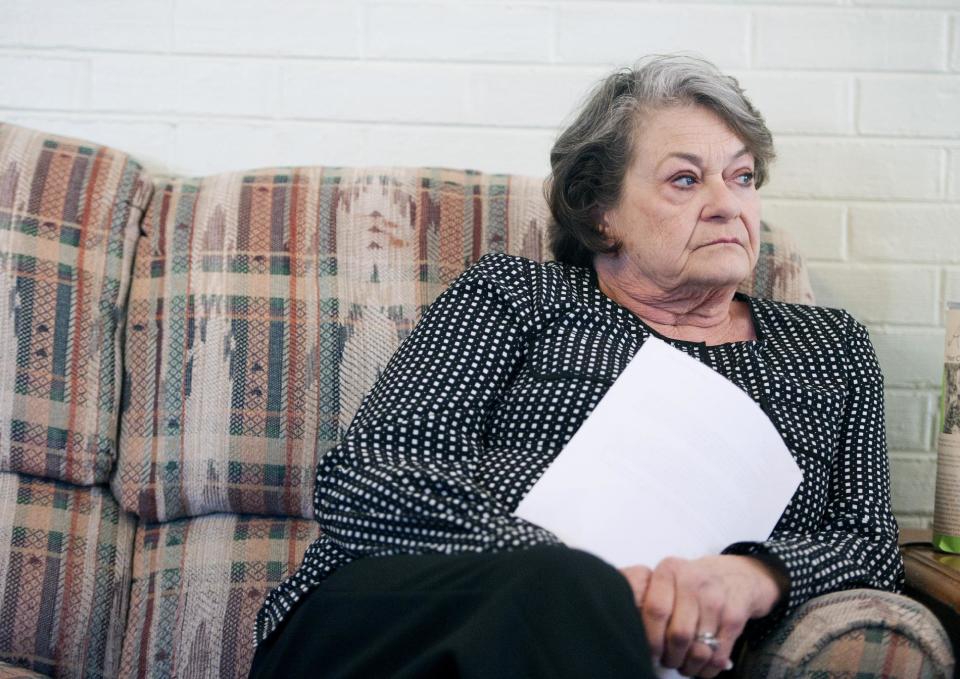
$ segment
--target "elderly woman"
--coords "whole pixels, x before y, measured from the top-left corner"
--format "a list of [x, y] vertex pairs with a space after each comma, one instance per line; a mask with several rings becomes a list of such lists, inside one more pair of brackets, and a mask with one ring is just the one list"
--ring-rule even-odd
[[[254, 676], [316, 675], [328, 677], [652, 677], [654, 664], [679, 669], [684, 675], [711, 677], [730, 667], [737, 639], [763, 634], [812, 596], [855, 586], [898, 590], [903, 574], [890, 504], [882, 404], [882, 379], [866, 330], [843, 311], [771, 302], [736, 293], [758, 260], [759, 195], [773, 157], [771, 134], [734, 79], [696, 59], [662, 56], [605, 78], [551, 151], [551, 245], [557, 261], [543, 264], [504, 255], [486, 255], [438, 298], [390, 362], [342, 440], [319, 464], [314, 508], [323, 534], [307, 551], [300, 570], [270, 595], [258, 619]], [[692, 560], [673, 558], [618, 570], [599, 559], [561, 544], [553, 534], [513, 515], [516, 506], [587, 417], [647, 338], [658, 337], [706, 364], [756, 400], [782, 435], [803, 473], [803, 482], [767, 541], [732, 544], [720, 554]], [[665, 516], [637, 516], [636, 531]]]

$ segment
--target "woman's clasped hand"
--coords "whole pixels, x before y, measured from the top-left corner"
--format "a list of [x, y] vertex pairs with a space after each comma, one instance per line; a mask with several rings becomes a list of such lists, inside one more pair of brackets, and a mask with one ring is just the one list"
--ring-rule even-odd
[[633, 592], [635, 604], [641, 614], [652, 658], [663, 667], [679, 669], [683, 675], [709, 678], [732, 667], [731, 651], [749, 619], [763, 617], [770, 612], [784, 593], [785, 583], [782, 575], [757, 559], [733, 555], [713, 555], [691, 560], [674, 557], [665, 558], [653, 569], [643, 566], [634, 566], [621, 569]]

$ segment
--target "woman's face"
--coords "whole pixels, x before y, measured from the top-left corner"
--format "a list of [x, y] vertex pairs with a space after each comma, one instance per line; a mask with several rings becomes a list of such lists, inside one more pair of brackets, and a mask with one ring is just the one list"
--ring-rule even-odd
[[660, 290], [681, 295], [686, 291], [734, 286], [749, 276], [757, 259], [760, 212], [759, 196], [753, 181], [754, 160], [741, 141], [714, 113], [698, 105], [661, 109], [644, 116], [635, 142], [633, 162], [626, 173], [619, 205], [603, 214], [604, 235], [623, 244], [618, 256], [618, 270], [654, 284]]

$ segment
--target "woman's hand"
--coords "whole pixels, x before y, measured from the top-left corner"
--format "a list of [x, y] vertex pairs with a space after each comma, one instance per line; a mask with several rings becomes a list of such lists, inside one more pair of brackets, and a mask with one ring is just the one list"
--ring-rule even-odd
[[[772, 610], [787, 588], [785, 578], [761, 561], [746, 556], [716, 555], [693, 560], [670, 557], [663, 560], [652, 571], [642, 565], [621, 569], [632, 589], [643, 619], [652, 657], [665, 667], [678, 668], [683, 675], [713, 677], [729, 667], [732, 648], [748, 620], [766, 615]], [[719, 644], [715, 651], [705, 643], [696, 640], [696, 635], [705, 633], [714, 634]]]

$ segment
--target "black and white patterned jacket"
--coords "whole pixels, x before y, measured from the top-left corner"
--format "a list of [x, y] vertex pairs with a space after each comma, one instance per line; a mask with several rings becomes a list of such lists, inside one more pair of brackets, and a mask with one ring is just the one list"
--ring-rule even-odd
[[[323, 534], [307, 551], [301, 568], [269, 596], [257, 619], [256, 641], [266, 638], [304, 594], [337, 568], [357, 558], [384, 555], [510, 550], [558, 541], [550, 532], [512, 515], [520, 500], [576, 431], [653, 330], [600, 292], [593, 270], [496, 254], [483, 257], [436, 300], [393, 358], [360, 409], [341, 444], [329, 452], [319, 463], [314, 505]], [[866, 330], [843, 311], [742, 297], [752, 310], [757, 340], [714, 346], [661, 338], [724, 375], [759, 403], [779, 431], [803, 472], [803, 481], [768, 541], [730, 545], [724, 553], [755, 555], [782, 568], [789, 577], [789, 592], [780, 606], [759, 624], [766, 630], [811, 597], [840, 589], [867, 587], [899, 591], [904, 571], [897, 545], [897, 525], [891, 513], [883, 412], [882, 377]], [[639, 444], [637, 454], [657, 454]]]

